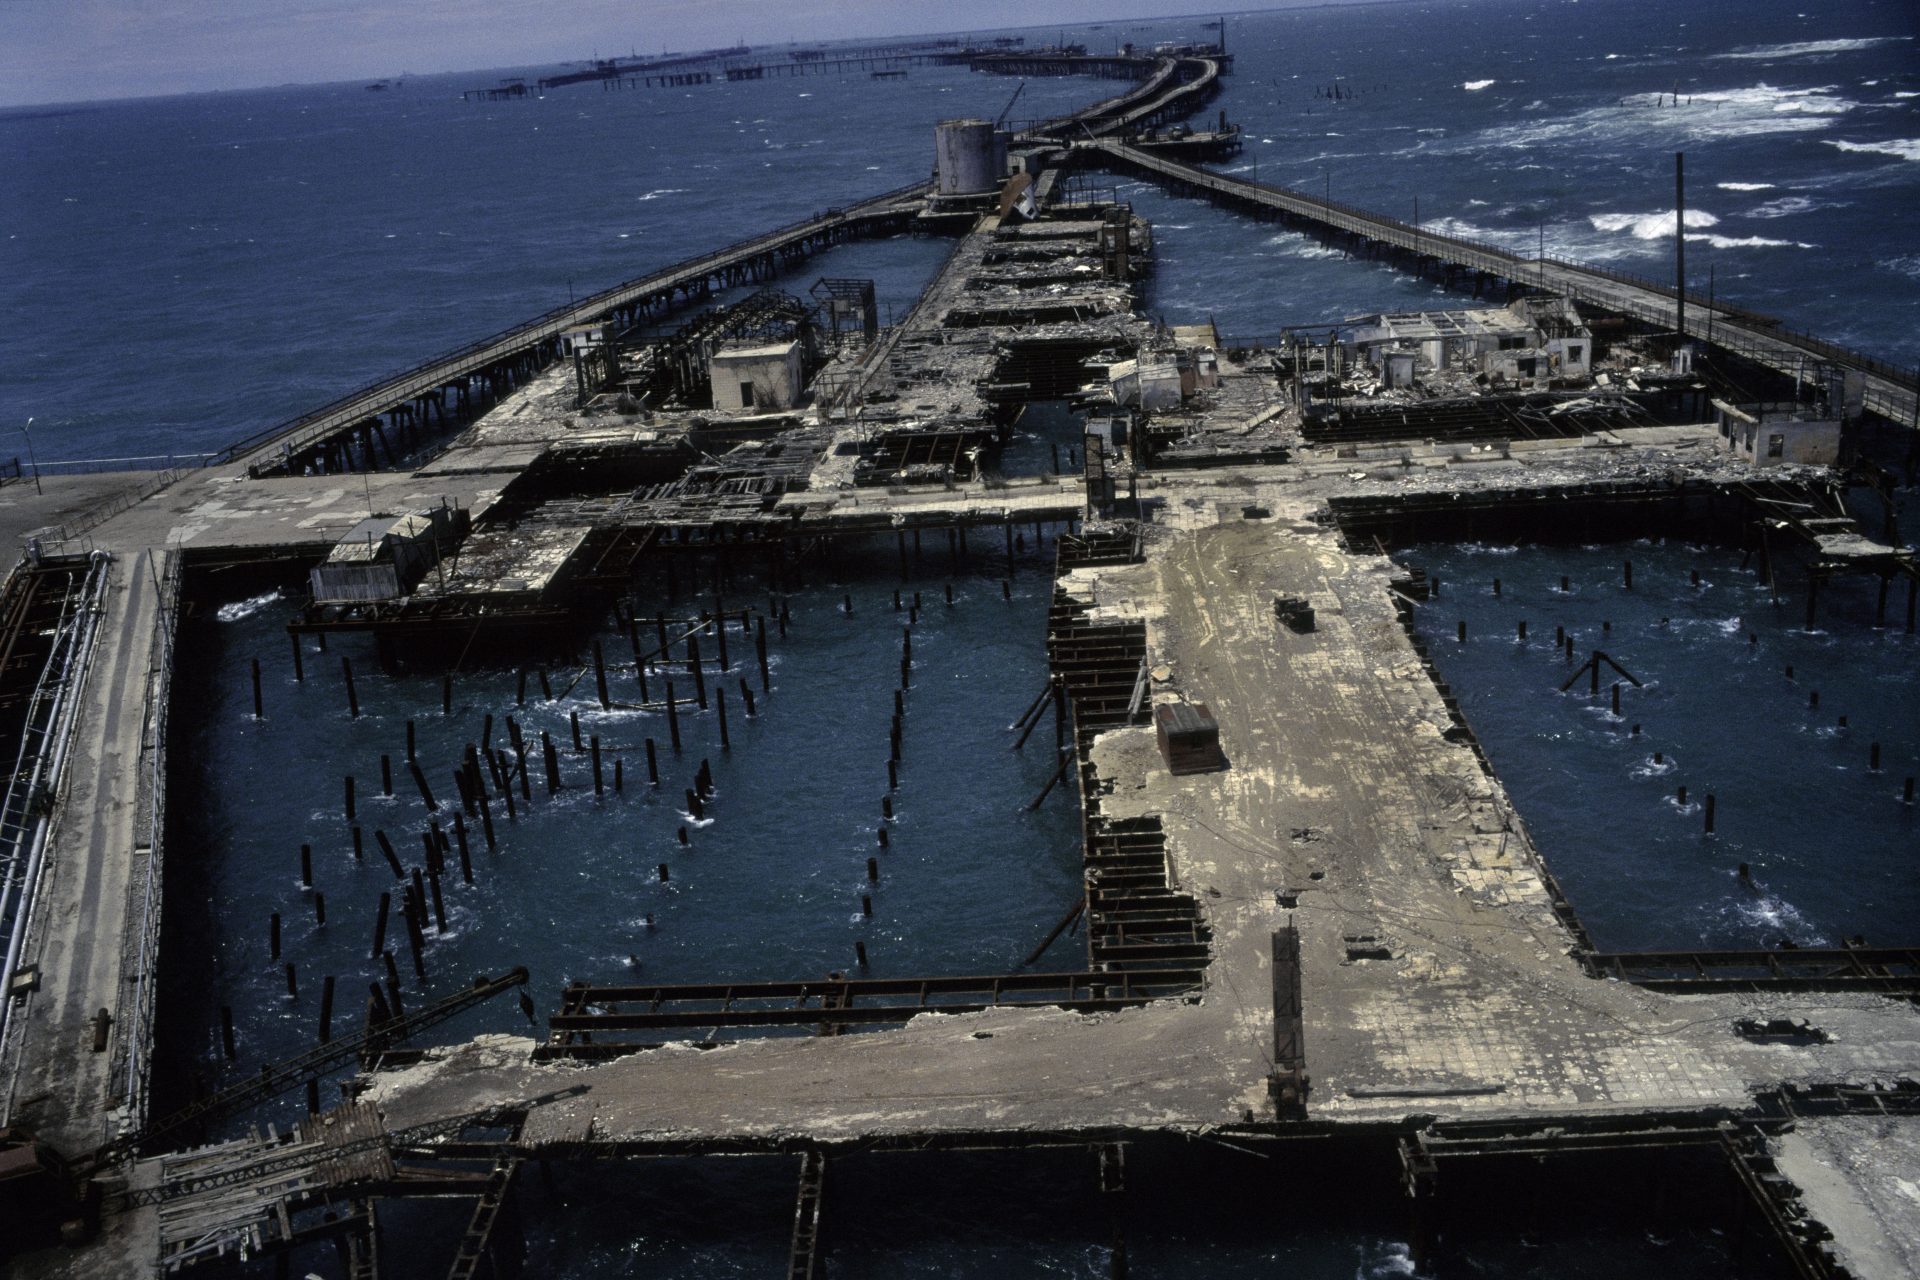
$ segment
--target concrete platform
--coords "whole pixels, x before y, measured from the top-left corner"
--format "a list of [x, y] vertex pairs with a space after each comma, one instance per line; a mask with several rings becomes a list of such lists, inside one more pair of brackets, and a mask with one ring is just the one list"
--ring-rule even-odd
[[1801, 1191], [1801, 1203], [1834, 1234], [1832, 1249], [1837, 1259], [1858, 1280], [1905, 1280], [1920, 1273], [1920, 1132], [1920, 1116], [1846, 1117], [1799, 1118], [1792, 1131], [1774, 1140], [1772, 1148], [1779, 1167]]
[[[530, 1041], [502, 1036], [436, 1053], [421, 1065], [375, 1078], [371, 1096], [394, 1127], [574, 1089], [547, 1122], [572, 1145], [635, 1151], [707, 1144], [719, 1150], [978, 1132], [1082, 1132], [1121, 1127], [1196, 1131], [1274, 1119], [1267, 1089], [1273, 1042], [1272, 931], [1289, 920], [1303, 933], [1309, 1121], [1359, 1126], [1404, 1124], [1419, 1116], [1484, 1119], [1635, 1112], [1739, 1110], [1779, 1082], [1892, 1079], [1920, 1061], [1920, 1013], [1907, 1003], [1863, 996], [1666, 996], [1584, 976], [1550, 907], [1524, 827], [1467, 746], [1444, 739], [1445, 709], [1393, 613], [1385, 557], [1346, 554], [1333, 533], [1304, 519], [1314, 502], [1294, 490], [1227, 478], [1162, 481], [1168, 520], [1150, 531], [1146, 564], [1073, 572], [1067, 586], [1102, 617], [1143, 617], [1153, 664], [1170, 670], [1156, 697], [1177, 691], [1214, 709], [1230, 770], [1177, 778], [1168, 774], [1145, 728], [1108, 732], [1094, 748], [1107, 815], [1160, 814], [1178, 886], [1199, 898], [1215, 933], [1204, 995], [1101, 1016], [1025, 1010], [917, 1018], [902, 1030], [817, 1039], [753, 1039], [706, 1050], [677, 1045], [596, 1066], [533, 1066]], [[1734, 1035], [1735, 1018], [1814, 1017], [1836, 1039], [1808, 1049], [1754, 1044]], [[1272, 618], [1273, 594], [1307, 595], [1321, 622], [1312, 635], [1285, 633]], [[1348, 935], [1379, 939], [1392, 959], [1349, 960]], [[1241, 505], [1259, 499], [1279, 514], [1272, 520], [1241, 520]], [[1279, 906], [1280, 890], [1299, 892], [1296, 910]]]

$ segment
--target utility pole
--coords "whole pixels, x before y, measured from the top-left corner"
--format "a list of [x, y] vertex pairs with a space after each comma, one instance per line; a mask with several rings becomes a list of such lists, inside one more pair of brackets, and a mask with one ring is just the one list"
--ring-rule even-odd
[[1676, 220], [1675, 246], [1677, 350], [1685, 344], [1686, 329], [1685, 302], [1686, 281], [1684, 244], [1685, 238], [1684, 152], [1675, 152], [1675, 198]]
[[32, 469], [36, 490], [36, 495], [41, 495], [43, 491], [31, 439], [30, 429], [34, 418], [29, 416], [22, 431], [26, 440], [30, 465]]

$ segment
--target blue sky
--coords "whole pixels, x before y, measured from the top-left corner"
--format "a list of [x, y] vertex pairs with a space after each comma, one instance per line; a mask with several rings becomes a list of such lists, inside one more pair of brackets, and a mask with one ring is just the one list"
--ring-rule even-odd
[[548, 63], [602, 55], [708, 48], [743, 40], [750, 44], [938, 32], [1218, 11], [1205, 0], [747, 0], [332, 0], [0, 0], [0, 105], [79, 101], [292, 83], [308, 83]]

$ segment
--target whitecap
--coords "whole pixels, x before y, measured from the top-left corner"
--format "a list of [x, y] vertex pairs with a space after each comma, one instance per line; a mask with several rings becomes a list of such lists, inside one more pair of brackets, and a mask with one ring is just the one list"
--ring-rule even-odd
[[1494, 79], [1479, 80], [1464, 82], [1461, 87], [1466, 91], [1475, 92], [1483, 90], [1497, 83]]
[[1778, 218], [1811, 211], [1830, 206], [1826, 203], [1805, 196], [1787, 196], [1764, 202], [1748, 212], [1746, 216], [1762, 218]]
[[[1589, 221], [1595, 229], [1605, 232], [1629, 231], [1638, 240], [1653, 240], [1671, 237], [1675, 230], [1675, 215], [1671, 210], [1644, 214], [1630, 213], [1609, 213], [1589, 215]], [[1688, 209], [1684, 217], [1688, 228], [1703, 228], [1715, 226], [1719, 221], [1717, 216], [1700, 209]]]
[[1920, 255], [1907, 255], [1881, 260], [1876, 265], [1882, 268], [1920, 281]]
[[1334, 258], [1342, 256], [1340, 251], [1322, 244], [1299, 232], [1283, 232], [1267, 238], [1266, 243], [1284, 251], [1284, 255], [1304, 259], [1319, 259]]
[[1719, 189], [1738, 192], [1752, 192], [1775, 189], [1775, 183], [1722, 182], [1715, 184]]
[[250, 616], [282, 598], [282, 593], [277, 589], [257, 596], [220, 606], [216, 612], [217, 620], [224, 623], [236, 622]]
[[1785, 43], [1776, 45], [1751, 47], [1715, 55], [1719, 60], [1756, 60], [1823, 55], [1864, 50], [1882, 45], [1910, 40], [1912, 37], [1875, 37], [1871, 38], [1847, 38]]
[[1920, 97], [1920, 91], [1896, 91], [1892, 96], [1897, 99], [1910, 99]]
[[1708, 233], [1704, 234], [1690, 234], [1685, 238], [1690, 242], [1703, 243], [1717, 249], [1767, 247], [1793, 247], [1803, 249], [1812, 249], [1819, 246], [1809, 243], [1756, 236], [1734, 237]]
[[1826, 140], [1827, 144], [1843, 151], [1892, 155], [1910, 161], [1920, 161], [1920, 139], [1906, 139], [1869, 143], [1855, 143], [1842, 140]]

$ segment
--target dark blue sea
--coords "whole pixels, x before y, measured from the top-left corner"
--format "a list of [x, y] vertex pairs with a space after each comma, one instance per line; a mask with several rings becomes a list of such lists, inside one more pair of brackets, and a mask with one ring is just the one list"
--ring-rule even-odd
[[[200, 708], [177, 734], [171, 966], [161, 1049], [177, 1078], [215, 1084], [312, 1043], [319, 975], [341, 980], [340, 1025], [357, 1023], [378, 893], [393, 886], [371, 836], [386, 829], [410, 866], [429, 818], [402, 766], [409, 717], [437, 791], [489, 712], [561, 742], [568, 790], [528, 803], [465, 885], [449, 874], [447, 930], [430, 930], [425, 999], [518, 962], [543, 1013], [564, 982], [809, 976], [849, 965], [859, 940], [878, 974], [1000, 971], [1019, 960], [1077, 896], [1078, 813], [1064, 791], [1026, 811], [1050, 771], [1045, 743], [1014, 754], [1007, 727], [1041, 685], [1051, 543], [956, 562], [931, 544], [903, 584], [889, 543], [808, 570], [763, 691], [739, 640], [734, 661], [761, 701], [721, 750], [713, 715], [688, 716], [686, 751], [672, 756], [658, 714], [600, 707], [579, 663], [552, 662], [556, 698], [517, 706], [513, 669], [462, 670], [447, 718], [436, 673], [383, 673], [370, 644], [338, 639], [294, 681], [284, 630], [293, 596], [254, 584], [198, 611], [182, 704]], [[935, 120], [1001, 112], [1016, 82], [930, 66], [884, 82], [860, 73], [612, 93], [578, 84], [526, 101], [464, 103], [458, 94], [543, 67], [408, 78], [377, 94], [358, 83], [0, 111], [0, 456], [30, 414], [40, 459], [163, 458], [219, 448], [391, 371], [677, 259], [927, 175]], [[1220, 103], [1255, 139], [1231, 167], [1430, 225], [1653, 276], [1670, 273], [1672, 152], [1687, 152], [1691, 283], [1881, 357], [1909, 364], [1920, 354], [1920, 47], [1910, 4], [1689, 6], [1639, 0], [1482, 0], [1319, 9], [1228, 18], [1237, 68]], [[1460, 586], [1422, 616], [1437, 637], [1466, 616], [1475, 642], [1439, 657], [1531, 828], [1603, 946], [1912, 940], [1914, 827], [1887, 795], [1920, 752], [1913, 643], [1842, 591], [1811, 636], [1723, 549], [1674, 545], [1579, 548], [1419, 547], [1409, 557]], [[1110, 1213], [1075, 1155], [848, 1161], [834, 1171], [835, 1276], [1105, 1276]], [[1396, 1190], [1365, 1171], [1323, 1185], [1216, 1145], [1141, 1148], [1129, 1233], [1136, 1276], [1412, 1276]], [[784, 1160], [565, 1171], [526, 1187], [534, 1275], [763, 1275], [784, 1258], [793, 1169]], [[1440, 287], [1201, 203], [1096, 175], [1156, 222], [1159, 265], [1145, 305], [1172, 324], [1212, 316], [1230, 336], [1449, 299]], [[1512, 1277], [1745, 1274], [1717, 1216], [1649, 1223], [1634, 1206], [1566, 1217], [1573, 1189], [1457, 1235], [1441, 1273]], [[1558, 687], [1556, 659], [1503, 639], [1517, 617], [1596, 633], [1647, 680], [1622, 723]], [[908, 235], [822, 254], [785, 282], [799, 292], [817, 275], [874, 277], [884, 316], [909, 306], [948, 245]], [[899, 630], [893, 589], [923, 594], [891, 847], [871, 884]], [[570, 712], [624, 764], [626, 792], [597, 799], [568, 741]], [[464, 1208], [392, 1240], [405, 1274], [442, 1269]], [[1110, 81], [1029, 80], [1013, 115], [1049, 115], [1116, 91]], [[1195, 19], [1065, 29], [1094, 47], [1213, 35]], [[1709, 842], [1669, 792], [1682, 781], [1721, 796], [1721, 832]], [[504, 1001], [446, 1026], [444, 1037], [527, 1027]], [[274, 911], [304, 990], [291, 1001], [265, 943]], [[681, 799], [701, 759], [711, 760], [718, 794], [697, 823]], [[341, 800], [344, 773], [355, 775], [367, 860], [355, 862]], [[766, 607], [768, 582], [748, 577], [728, 588], [728, 607]], [[367, 715], [349, 718], [337, 668], [353, 659]], [[236, 1009], [239, 1062], [220, 1059], [219, 1005]], [[327, 925], [299, 877], [300, 845], [311, 844]], [[1605, 587], [1622, 557], [1642, 566], [1633, 599]], [[251, 718], [250, 659], [265, 667], [266, 719]], [[662, 788], [642, 786], [647, 737], [662, 756]], [[660, 582], [642, 582], [641, 611], [668, 610]], [[1497, 573], [1511, 585], [1498, 600], [1465, 587]], [[1883, 741], [1888, 771], [1864, 770], [1867, 741]], [[1822, 716], [1802, 713], [1810, 681], [1826, 691]], [[379, 793], [380, 755], [393, 759], [396, 795]], [[1077, 938], [1049, 960], [1077, 964]]]
[[[916, 68], [902, 81], [833, 75], [606, 94], [593, 84], [559, 88], [537, 101], [463, 104], [458, 92], [553, 68], [517, 68], [407, 79], [379, 94], [356, 83], [0, 111], [1, 430], [35, 417], [35, 445], [45, 459], [181, 453], [218, 448], [381, 375], [675, 259], [928, 174], [934, 120], [1002, 111], [1015, 82], [948, 68]], [[1404, 217], [1502, 244], [1667, 276], [1674, 150], [1688, 153], [1692, 282], [1887, 360], [1920, 362], [1920, 237], [1909, 215], [1920, 194], [1920, 57], [1914, 8], [1901, 0], [1689, 6], [1640, 0], [1464, 0], [1266, 13], [1227, 20], [1238, 67], [1221, 104], [1258, 139], [1231, 167]], [[1130, 186], [1124, 192], [1160, 223], [1162, 274], [1151, 303], [1171, 321], [1212, 315], [1233, 335], [1413, 302], [1432, 291], [1379, 265], [1341, 261], [1315, 241]], [[820, 269], [877, 276], [894, 307], [910, 300], [932, 256], [882, 249], [873, 266], [835, 257]], [[1110, 81], [1031, 79], [1013, 116], [1040, 116], [1112, 92]], [[1196, 19], [1068, 30], [1095, 48], [1211, 34]]]

